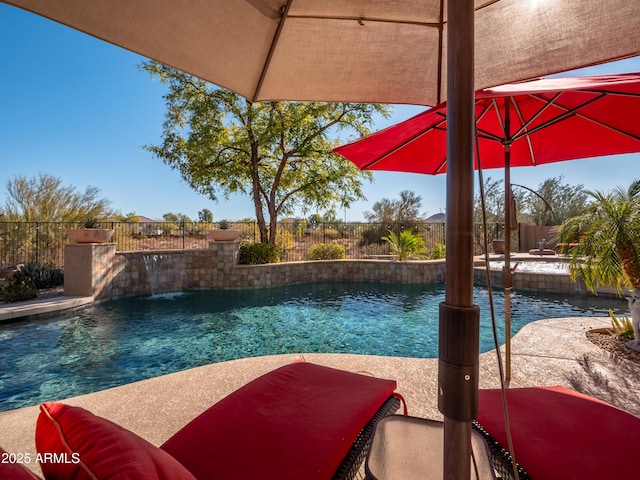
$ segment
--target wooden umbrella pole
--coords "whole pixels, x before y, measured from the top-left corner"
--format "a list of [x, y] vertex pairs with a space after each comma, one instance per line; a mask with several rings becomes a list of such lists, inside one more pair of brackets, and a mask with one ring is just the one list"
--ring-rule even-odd
[[502, 278], [505, 300], [505, 379], [511, 380], [511, 340], [510, 336], [511, 328], [511, 297], [512, 283], [511, 260], [511, 201], [510, 160], [511, 135], [510, 122], [510, 98], [505, 96], [505, 114], [504, 118], [505, 138], [503, 142], [504, 146], [505, 164], [504, 177], [505, 199], [504, 217], [505, 241], [505, 257], [504, 266], [502, 272]]
[[447, 220], [446, 224], [447, 259], [445, 301], [440, 304], [439, 335], [438, 407], [444, 416], [444, 443], [443, 476], [445, 480], [469, 480], [471, 468], [471, 421], [477, 416], [479, 357], [479, 308], [473, 304], [473, 163], [474, 101], [474, 0], [447, 1], [447, 123]]

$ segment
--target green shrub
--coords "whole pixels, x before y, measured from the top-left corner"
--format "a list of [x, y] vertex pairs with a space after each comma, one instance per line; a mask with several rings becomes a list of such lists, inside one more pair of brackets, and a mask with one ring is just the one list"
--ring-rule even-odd
[[9, 280], [4, 286], [0, 288], [0, 299], [9, 303], [30, 300], [36, 298], [38, 294], [36, 286], [31, 282], [27, 280]]
[[276, 245], [268, 243], [245, 243], [240, 246], [239, 253], [239, 263], [244, 265], [257, 264], [278, 263], [280, 259], [280, 248]]
[[389, 235], [382, 238], [382, 239], [390, 244], [391, 252], [398, 255], [401, 261], [406, 261], [411, 256], [419, 255], [425, 251], [424, 244], [424, 238], [420, 234], [412, 232], [410, 229], [402, 230], [399, 235], [392, 231], [389, 231]]
[[446, 247], [444, 244], [438, 243], [436, 242], [433, 247], [431, 251], [431, 256], [430, 254], [431, 259], [441, 259], [446, 258]]
[[317, 244], [312, 246], [309, 250], [308, 254], [309, 260], [324, 260], [345, 259], [345, 250], [344, 246], [337, 244]]
[[30, 263], [19, 267], [19, 278], [27, 281], [33, 284], [38, 289], [48, 288], [60, 286], [64, 284], [64, 277], [63, 272], [61, 269], [50, 266], [37, 263]]

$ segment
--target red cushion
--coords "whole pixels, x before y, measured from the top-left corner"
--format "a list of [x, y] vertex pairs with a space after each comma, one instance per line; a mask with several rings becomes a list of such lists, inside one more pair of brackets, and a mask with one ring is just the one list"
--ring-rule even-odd
[[8, 452], [0, 448], [0, 479], [15, 480], [39, 480], [39, 478], [23, 465], [36, 464], [36, 456], [22, 452]]
[[[623, 479], [638, 478], [639, 473], [635, 460], [640, 442], [640, 419], [604, 402], [562, 387], [507, 389], [507, 402], [516, 459], [533, 479], [558, 480], [578, 479], [582, 480]], [[479, 396], [479, 411], [477, 420], [503, 447], [508, 448], [504, 424], [500, 390], [481, 390]]]
[[161, 480], [196, 480], [189, 472], [167, 453], [127, 430], [103, 418], [96, 416], [84, 409], [56, 403], [45, 403], [41, 405], [36, 427], [36, 445], [38, 453], [46, 459], [45, 454], [55, 454], [54, 459], [40, 464], [46, 479], [60, 479], [71, 480], [76, 479]]
[[280, 368], [254, 380], [214, 405], [178, 432], [161, 447], [184, 465], [199, 479], [246, 479], [250, 478], [271, 479], [330, 479], [337, 469], [360, 431], [395, 390], [395, 381], [379, 379], [307, 363], [295, 363]]

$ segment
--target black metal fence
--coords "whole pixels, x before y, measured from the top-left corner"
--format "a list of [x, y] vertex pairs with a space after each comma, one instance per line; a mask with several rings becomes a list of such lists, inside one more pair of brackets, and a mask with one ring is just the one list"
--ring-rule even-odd
[[[368, 223], [356, 222], [328, 222], [312, 223], [301, 220], [281, 221], [278, 225], [278, 243], [281, 248], [281, 261], [298, 261], [307, 259], [309, 248], [320, 243], [337, 243], [345, 247], [346, 258], [359, 259], [391, 254], [389, 244], [381, 239], [391, 231], [398, 233], [403, 230], [410, 229], [424, 237], [427, 251], [432, 251], [438, 244], [446, 245], [444, 223], [413, 222], [409, 224]], [[62, 267], [64, 246], [67, 241], [67, 229], [79, 228], [81, 224], [50, 222], [0, 222], [0, 267], [35, 262]], [[202, 249], [208, 247], [208, 231], [221, 226], [217, 223], [187, 222], [159, 222], [145, 223], [103, 222], [97, 227], [114, 229], [113, 241], [119, 251], [167, 250]], [[248, 242], [259, 242], [260, 238], [257, 222], [229, 222], [228, 228], [240, 230], [242, 240]], [[482, 242], [482, 225], [477, 224], [474, 233], [475, 250], [477, 255], [483, 253]], [[489, 241], [502, 237], [504, 229], [502, 224], [490, 224], [488, 233]]]

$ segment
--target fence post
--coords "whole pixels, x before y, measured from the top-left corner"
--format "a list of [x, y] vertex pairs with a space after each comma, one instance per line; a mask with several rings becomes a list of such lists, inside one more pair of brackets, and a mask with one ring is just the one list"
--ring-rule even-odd
[[35, 222], [35, 227], [36, 233], [35, 237], [36, 247], [36, 252], [35, 263], [39, 263], [39, 222]]

